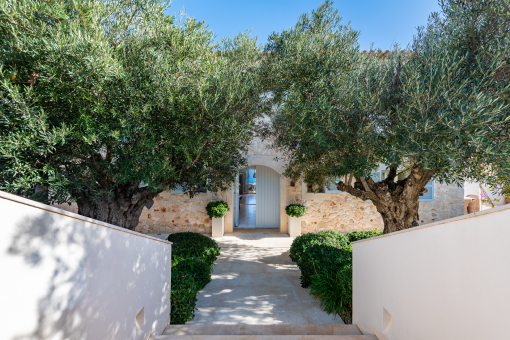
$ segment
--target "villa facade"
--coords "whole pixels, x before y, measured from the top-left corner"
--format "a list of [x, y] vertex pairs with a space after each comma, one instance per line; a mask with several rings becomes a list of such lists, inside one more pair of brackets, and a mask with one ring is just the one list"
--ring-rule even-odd
[[[290, 203], [300, 203], [307, 207], [306, 215], [302, 219], [301, 233], [317, 232], [321, 230], [334, 230], [342, 232], [383, 228], [383, 221], [372, 202], [365, 202], [351, 195], [332, 188], [325, 188], [318, 193], [309, 192], [308, 186], [301, 183], [295, 183], [281, 175], [285, 165], [275, 159], [280, 155], [274, 150], [269, 148], [270, 142], [255, 138], [247, 153], [248, 164], [251, 169], [255, 169], [261, 174], [257, 178], [257, 213], [250, 216], [258, 221], [253, 221], [253, 227], [268, 227], [279, 228], [280, 233], [287, 233], [287, 216], [284, 209]], [[246, 221], [243, 217], [243, 204], [239, 204], [239, 198], [243, 199], [243, 185], [236, 183], [230, 191], [216, 193], [201, 193], [190, 199], [187, 194], [169, 191], [163, 192], [156, 197], [150, 209], [144, 208], [136, 231], [144, 233], [171, 233], [187, 231], [211, 234], [212, 222], [206, 214], [205, 206], [212, 200], [225, 200], [231, 209], [225, 217], [225, 233], [233, 232], [236, 227], [242, 228]], [[462, 215], [464, 214], [464, 189], [457, 186], [430, 182], [428, 188], [428, 196], [421, 198], [419, 215], [421, 224], [426, 224]], [[268, 216], [271, 221], [261, 221]], [[378, 174], [384, 173], [382, 166]], [[245, 182], [245, 178], [241, 176], [240, 181]]]

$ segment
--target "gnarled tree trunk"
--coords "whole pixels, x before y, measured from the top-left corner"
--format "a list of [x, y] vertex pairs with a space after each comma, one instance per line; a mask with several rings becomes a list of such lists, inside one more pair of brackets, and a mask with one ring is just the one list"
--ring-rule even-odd
[[159, 194], [162, 190], [156, 191], [146, 188], [140, 188], [138, 183], [130, 183], [130, 184], [117, 187], [110, 195], [105, 194], [101, 199], [94, 201], [94, 197], [87, 195], [87, 192], [81, 192], [77, 200], [78, 210], [79, 214], [131, 230], [134, 230], [138, 224], [140, 216], [145, 205]]
[[339, 190], [345, 191], [363, 200], [371, 200], [383, 218], [384, 224], [384, 234], [406, 229], [419, 225], [419, 197], [426, 191], [425, 186], [432, 177], [432, 173], [420, 171], [416, 166], [411, 169], [410, 175], [406, 179], [395, 181], [397, 175], [396, 168], [391, 168], [387, 178], [380, 182], [374, 182], [371, 178], [367, 180], [363, 178], [357, 178], [353, 186], [349, 183], [339, 182], [337, 186]]

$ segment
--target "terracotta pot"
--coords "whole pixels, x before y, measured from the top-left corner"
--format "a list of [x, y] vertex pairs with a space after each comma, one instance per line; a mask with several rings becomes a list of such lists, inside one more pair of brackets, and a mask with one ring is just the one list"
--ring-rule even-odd
[[505, 197], [505, 202], [506, 204], [510, 204], [510, 197]]

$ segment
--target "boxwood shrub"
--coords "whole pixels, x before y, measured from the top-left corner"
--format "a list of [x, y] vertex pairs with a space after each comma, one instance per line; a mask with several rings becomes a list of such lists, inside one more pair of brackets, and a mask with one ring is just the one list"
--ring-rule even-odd
[[306, 211], [306, 207], [302, 205], [298, 204], [289, 204], [285, 209], [287, 215], [293, 217], [301, 217], [305, 215]]
[[189, 232], [170, 234], [168, 240], [173, 242], [172, 249], [171, 304], [171, 324], [183, 324], [193, 319], [198, 293], [205, 285], [211, 281], [211, 273], [214, 262], [220, 254], [220, 249], [216, 241], [201, 234]]
[[305, 234], [296, 238], [291, 246], [290, 253], [291, 259], [296, 262], [301, 271], [301, 283], [304, 288], [310, 288], [310, 293], [320, 301], [320, 305], [326, 312], [340, 315], [346, 323], [352, 323], [352, 247], [350, 243], [359, 240], [381, 235], [381, 231], [377, 230], [357, 231], [345, 234], [335, 231], [321, 231], [315, 234], [313, 233]]
[[301, 256], [305, 253], [307, 248], [313, 245], [319, 244], [324, 245], [329, 245], [338, 248], [344, 247], [348, 245], [349, 241], [347, 237], [343, 234], [332, 230], [326, 231], [320, 231], [317, 233], [309, 233], [296, 237], [292, 244], [290, 248], [290, 256], [293, 261], [297, 262]]
[[190, 232], [183, 232], [181, 233], [176, 233], [168, 235], [168, 241], [173, 242], [172, 249], [172, 258], [175, 262], [180, 260], [193, 257], [198, 258], [203, 258], [211, 266], [220, 254], [220, 249], [217, 243], [212, 239], [198, 233]]
[[340, 250], [342, 259], [337, 262], [331, 263], [318, 269], [316, 273], [312, 275], [312, 281], [310, 287], [310, 293], [319, 300], [321, 308], [329, 314], [340, 315], [344, 322], [348, 324], [352, 323], [352, 248], [345, 248]]
[[189, 273], [197, 285], [197, 288], [200, 290], [204, 288], [211, 280], [211, 274], [212, 268], [204, 259], [200, 258], [187, 258], [177, 263], [173, 270], [183, 273]]
[[373, 237], [382, 235], [382, 232], [378, 229], [373, 229], [375, 230], [354, 231], [347, 234], [348, 237], [350, 242], [353, 242]]
[[199, 289], [191, 274], [186, 272], [180, 272], [175, 266], [172, 270], [171, 279], [171, 293], [170, 300], [171, 304], [170, 323], [173, 324], [184, 324], [192, 319], [194, 315], [197, 298], [197, 293]]
[[206, 207], [206, 211], [210, 219], [211, 218], [220, 218], [225, 216], [229, 210], [228, 204], [226, 202], [222, 201], [217, 201], [213, 202], [209, 202]]

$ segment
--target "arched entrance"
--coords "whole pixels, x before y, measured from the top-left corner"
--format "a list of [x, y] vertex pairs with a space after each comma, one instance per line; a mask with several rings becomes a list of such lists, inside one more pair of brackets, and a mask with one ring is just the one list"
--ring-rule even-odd
[[274, 170], [269, 167], [261, 165], [256, 165], [248, 168], [239, 175], [239, 183], [236, 183], [234, 190], [234, 229], [267, 228], [276, 229], [280, 228], [280, 175]]

